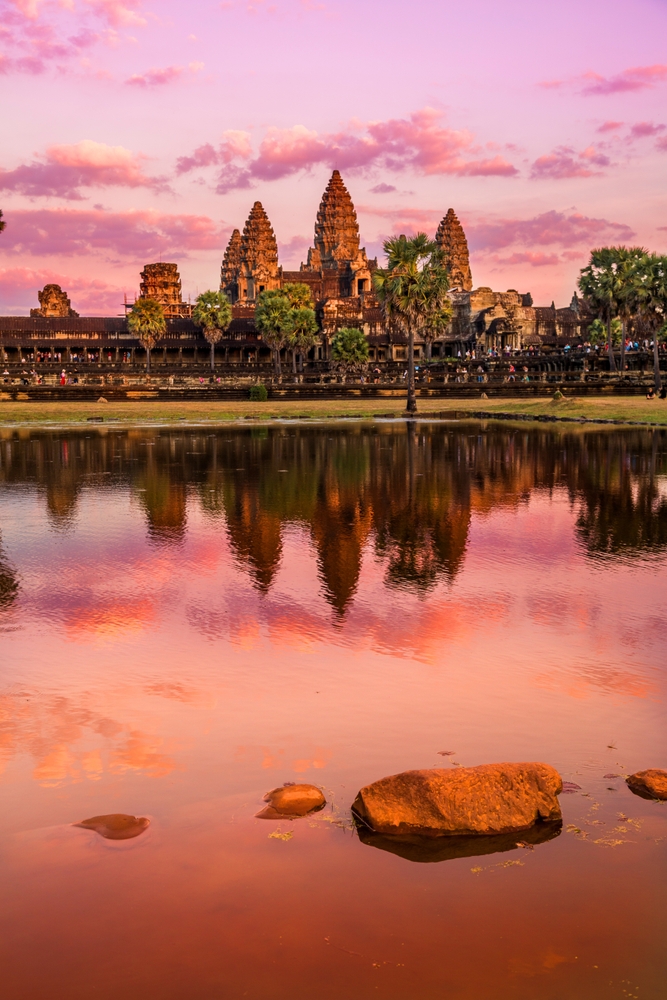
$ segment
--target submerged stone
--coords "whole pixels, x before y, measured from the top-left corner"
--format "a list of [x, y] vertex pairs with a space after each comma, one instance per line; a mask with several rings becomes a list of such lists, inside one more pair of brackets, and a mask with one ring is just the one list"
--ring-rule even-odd
[[352, 806], [353, 815], [361, 824], [378, 833], [403, 836], [495, 835], [529, 830], [536, 822], [559, 823], [562, 819], [558, 796], [563, 787], [561, 777], [553, 767], [542, 763], [504, 763], [473, 767], [460, 767], [453, 771], [441, 769], [414, 770], [387, 777], [361, 789]]
[[74, 824], [74, 826], [94, 831], [104, 838], [110, 840], [125, 840], [137, 837], [145, 831], [151, 823], [147, 817], [140, 817], [124, 814], [107, 814], [93, 817]]
[[652, 799], [667, 800], [667, 771], [660, 769], [649, 769], [637, 772], [627, 777], [626, 781], [632, 792], [642, 797]]
[[316, 786], [309, 784], [294, 784], [278, 787], [268, 792], [262, 799], [269, 804], [256, 814], [256, 818], [270, 819], [305, 816], [324, 807], [326, 800], [321, 790]]

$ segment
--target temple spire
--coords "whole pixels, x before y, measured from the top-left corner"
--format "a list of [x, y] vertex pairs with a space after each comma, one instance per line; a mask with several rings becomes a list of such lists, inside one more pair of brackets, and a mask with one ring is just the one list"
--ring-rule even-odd
[[450, 208], [438, 227], [435, 238], [442, 250], [445, 264], [450, 272], [450, 287], [467, 291], [471, 291], [473, 286], [469, 258], [468, 246], [464, 231], [453, 209]]

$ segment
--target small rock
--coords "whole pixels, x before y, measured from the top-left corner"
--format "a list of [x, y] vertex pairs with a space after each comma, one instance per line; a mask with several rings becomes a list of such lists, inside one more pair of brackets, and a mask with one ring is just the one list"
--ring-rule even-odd
[[626, 781], [630, 789], [636, 794], [644, 798], [652, 799], [667, 800], [667, 771], [660, 769], [649, 769], [637, 772], [627, 777]]
[[137, 837], [147, 829], [151, 821], [145, 817], [140, 817], [124, 814], [107, 814], [93, 817], [72, 825], [82, 828], [92, 830], [107, 840], [125, 840]]
[[301, 817], [323, 808], [327, 802], [321, 790], [316, 786], [309, 784], [290, 784], [270, 790], [262, 799], [269, 804], [256, 814], [256, 818], [273, 819], [291, 817]]
[[106, 403], [109, 401], [104, 397], [102, 396], [98, 398], [97, 402], [100, 403]]
[[460, 767], [455, 770], [435, 769], [409, 771], [387, 777], [361, 789], [351, 808], [358, 822], [378, 833], [402, 836], [415, 834], [429, 836], [502, 834], [527, 830], [538, 821], [561, 822], [561, 812], [557, 796], [562, 789], [562, 779], [553, 767], [540, 763], [505, 763], [471, 767]]
[[483, 399], [487, 399], [489, 398], [488, 395], [484, 392], [482, 392], [480, 398]]

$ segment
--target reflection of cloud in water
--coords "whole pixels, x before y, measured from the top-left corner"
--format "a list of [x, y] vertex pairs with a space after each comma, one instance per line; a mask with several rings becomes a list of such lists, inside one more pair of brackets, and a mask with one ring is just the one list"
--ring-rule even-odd
[[29, 691], [0, 696], [0, 772], [13, 759], [23, 754], [34, 758], [33, 778], [43, 787], [58, 787], [66, 783], [100, 779], [105, 774], [120, 775], [135, 772], [151, 777], [163, 777], [178, 767], [163, 739], [124, 725], [71, 699], [59, 696], [42, 698]]

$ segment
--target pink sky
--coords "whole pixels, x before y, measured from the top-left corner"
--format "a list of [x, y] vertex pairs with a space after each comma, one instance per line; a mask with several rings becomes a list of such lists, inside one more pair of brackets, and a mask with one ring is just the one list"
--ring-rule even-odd
[[590, 247], [613, 242], [638, 243], [663, 253], [667, 248], [667, 112], [667, 1], [564, 0], [555, 7], [522, 0], [470, 0], [465, 6], [444, 0], [372, 3], [365, 0], [190, 1], [112, 0], [0, 0], [0, 85], [3, 89], [3, 139], [0, 157], [0, 204], [8, 226], [0, 238], [0, 313], [25, 313], [37, 303], [37, 289], [52, 280], [64, 285], [81, 314], [119, 314], [125, 294], [136, 294], [142, 264], [162, 258], [179, 262], [185, 297], [218, 285], [220, 259], [232, 227], [242, 227], [254, 200], [261, 199], [276, 230], [283, 265], [296, 268], [306, 256], [321, 195], [333, 167], [340, 168], [357, 208], [363, 242], [373, 257], [388, 234], [422, 229], [431, 234], [449, 207], [455, 208], [469, 237], [474, 284], [532, 292], [537, 304], [567, 305]]

